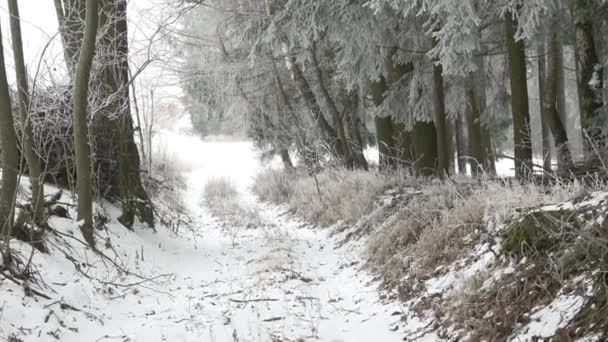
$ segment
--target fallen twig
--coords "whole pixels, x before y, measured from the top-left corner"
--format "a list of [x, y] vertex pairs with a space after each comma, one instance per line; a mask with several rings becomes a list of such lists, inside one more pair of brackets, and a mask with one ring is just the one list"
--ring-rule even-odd
[[259, 302], [270, 302], [279, 301], [279, 299], [267, 298], [260, 298], [256, 299], [244, 300], [230, 298], [229, 300], [232, 302], [239, 303]]

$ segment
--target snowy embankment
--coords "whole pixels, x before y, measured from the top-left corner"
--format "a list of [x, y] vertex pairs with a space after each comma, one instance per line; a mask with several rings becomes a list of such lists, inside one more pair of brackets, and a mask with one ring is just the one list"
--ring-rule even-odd
[[608, 193], [603, 184], [583, 185], [575, 181], [549, 185], [523, 184], [509, 180], [485, 180], [455, 179], [447, 182], [411, 178], [403, 174], [386, 174], [338, 169], [323, 171], [313, 177], [303, 174], [289, 174], [278, 171], [265, 172], [256, 179], [255, 192], [266, 200], [287, 205], [290, 212], [325, 226], [350, 244], [357, 241], [365, 246], [365, 267], [383, 280], [384, 298], [401, 300], [402, 311], [397, 315], [403, 323], [393, 327], [408, 341], [605, 341], [605, 336], [596, 334], [605, 331], [608, 324], [607, 315], [605, 270], [608, 266], [607, 240]]
[[[51, 252], [47, 255], [32, 251], [29, 245], [14, 241], [12, 246], [24, 260], [30, 259], [36, 280], [22, 284], [0, 277], [0, 338], [12, 341], [209, 341], [399, 341], [403, 336], [397, 331], [401, 310], [398, 304], [383, 304], [370, 277], [360, 270], [364, 245], [355, 242], [336, 248], [337, 237], [329, 237], [327, 231], [313, 229], [291, 218], [278, 208], [260, 204], [246, 190], [259, 166], [249, 144], [240, 142], [204, 143], [196, 138], [166, 131], [164, 135], [172, 154], [176, 154], [180, 163], [188, 163], [188, 189], [182, 198], [191, 217], [191, 224], [175, 232], [159, 225], [156, 232], [137, 225], [132, 233], [115, 221], [119, 211], [108, 203], [98, 203], [97, 210], [110, 219], [96, 234], [97, 245], [102, 254], [94, 253], [80, 241], [79, 229], [72, 218], [51, 217], [47, 245]], [[218, 176], [229, 177], [238, 185], [240, 200], [259, 214], [259, 226], [252, 229], [222, 225], [204, 206], [202, 190], [207, 180]], [[68, 204], [70, 217], [76, 217], [70, 194], [65, 193], [60, 201]], [[35, 289], [47, 298], [30, 294], [28, 287]], [[48, 187], [47, 194], [56, 190]]]

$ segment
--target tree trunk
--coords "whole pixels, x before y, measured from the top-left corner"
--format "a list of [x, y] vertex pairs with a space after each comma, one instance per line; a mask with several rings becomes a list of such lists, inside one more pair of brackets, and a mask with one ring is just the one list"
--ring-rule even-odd
[[312, 43], [311, 57], [317, 80], [321, 94], [329, 110], [337, 136], [336, 145], [343, 157], [343, 161], [346, 166], [350, 168], [354, 166], [353, 154], [351, 150], [349, 142], [347, 138], [346, 133], [341, 115], [334, 101], [326, 87], [323, 72], [318, 62], [316, 54], [316, 44]]
[[546, 70], [545, 57], [546, 52], [545, 43], [541, 41], [537, 45], [537, 56], [538, 54], [537, 67], [538, 90], [539, 96], [539, 108], [541, 127], [542, 147], [543, 169], [547, 172], [552, 172], [551, 161], [552, 161], [551, 154], [551, 138], [547, 121], [547, 116], [544, 104], [545, 100], [546, 85], [545, 84], [547, 74]]
[[436, 132], [437, 136], [438, 158], [437, 172], [440, 177], [449, 176], [449, 150], [448, 141], [449, 137], [446, 120], [445, 100], [444, 91], [442, 65], [433, 65], [433, 89], [435, 116]]
[[593, 14], [595, 1], [589, 0], [570, 0], [570, 6], [574, 28], [575, 38], [575, 47], [577, 55], [579, 90], [579, 99], [581, 110], [581, 125], [585, 134], [583, 135], [586, 157], [592, 159], [599, 157], [595, 155], [595, 149], [602, 150], [605, 145], [605, 135], [603, 131], [605, 120], [601, 115], [601, 109], [603, 106], [603, 68], [602, 64], [599, 60], [594, 40]]
[[[379, 153], [379, 166], [381, 170], [386, 169], [394, 168], [398, 166], [406, 166], [414, 160], [413, 153], [413, 147], [411, 135], [406, 129], [405, 125], [396, 121], [391, 115], [381, 117], [375, 116], [375, 121], [377, 142]], [[370, 91], [375, 106], [380, 106], [384, 100], [384, 95], [390, 85], [398, 81], [404, 76], [415, 69], [412, 63], [401, 64], [393, 61], [394, 52], [391, 52], [387, 58], [388, 70], [387, 78], [381, 77], [378, 81], [372, 82]]]
[[[127, 5], [126, 0], [103, 0], [99, 26], [104, 33], [100, 40], [100, 49], [103, 54], [111, 59], [102, 66], [99, 80], [104, 86], [106, 93], [101, 95], [106, 102], [106, 112], [99, 113], [96, 117], [106, 133], [104, 137], [109, 145], [104, 147], [110, 151], [99, 151], [103, 155], [108, 155], [112, 162], [116, 162], [116, 171], [109, 175], [111, 197], [119, 198], [122, 204], [122, 213], [118, 220], [125, 226], [129, 228], [133, 225], [135, 216], [150, 227], [154, 227], [154, 216], [152, 204], [143, 186], [140, 171], [141, 163], [137, 146], [134, 140], [134, 134], [132, 118], [130, 109], [128, 51]], [[103, 169], [114, 170], [111, 163]]]
[[54, 0], [59, 30], [62, 39], [64, 56], [65, 61], [69, 74], [72, 75], [75, 71], [78, 60], [78, 53], [83, 36], [84, 15], [85, 11], [84, 5], [84, 1], [80, 0]]
[[488, 126], [483, 124], [482, 115], [485, 111], [487, 106], [486, 93], [487, 89], [485, 77], [486, 77], [484, 56], [476, 56], [477, 71], [475, 73], [474, 85], [477, 110], [477, 120], [479, 123], [479, 128], [481, 140], [481, 158], [483, 165], [483, 169], [485, 173], [492, 175], [496, 174], [494, 151], [492, 147], [492, 137]]
[[281, 149], [279, 152], [279, 154], [283, 163], [284, 167], [284, 168], [286, 171], [290, 171], [294, 169], [294, 167], [290, 157], [287, 149]]
[[350, 140], [350, 147], [352, 154], [355, 167], [361, 169], [368, 170], [369, 166], [363, 151], [365, 146], [361, 135], [360, 128], [362, 126], [360, 118], [360, 104], [358, 92], [352, 91], [353, 92], [346, 97], [344, 106], [345, 108], [346, 122], [349, 132]]
[[479, 103], [475, 92], [475, 88], [474, 84], [470, 84], [470, 88], [466, 90], [467, 95], [468, 107], [469, 112], [467, 116], [468, 130], [468, 141], [470, 157], [469, 162], [472, 176], [474, 177], [478, 176], [480, 172], [483, 172], [483, 168], [485, 157], [484, 152], [480, 110], [478, 104]]
[[[2, 172], [2, 180], [0, 188], [0, 220], [2, 236], [8, 247], [8, 242], [12, 234], [12, 230], [14, 221], [14, 209], [17, 186], [19, 167], [19, 162], [16, 132], [15, 134], [11, 103], [10, 92], [7, 79], [2, 40], [2, 33], [0, 29], [0, 141]], [[2, 256], [7, 257], [4, 253]]]
[[[374, 119], [376, 130], [376, 142], [379, 154], [379, 169], [382, 171], [394, 168], [396, 165], [393, 153], [395, 148], [394, 143], [393, 121], [390, 116], [375, 116]], [[385, 80], [382, 76], [380, 80], [376, 81], [371, 84], [371, 93], [373, 102], [375, 106], [380, 106], [384, 100], [384, 94], [388, 88]]]
[[286, 57], [287, 59], [286, 63], [288, 68], [292, 75], [292, 79], [295, 85], [312, 115], [314, 120], [317, 124], [323, 138], [323, 141], [327, 144], [334, 155], [340, 159], [344, 160], [345, 156], [338, 143], [338, 134], [326, 120], [315, 96], [311, 88], [302, 71], [298, 65], [294, 57]]
[[84, 34], [76, 71], [74, 78], [73, 95], [73, 127], [76, 171], [77, 175], [78, 210], [78, 219], [81, 230], [86, 241], [94, 248], [94, 232], [92, 212], [92, 186], [90, 164], [90, 152], [88, 135], [87, 118], [88, 96], [90, 75], [95, 48], [97, 28], [98, 26], [98, 9], [97, 0], [86, 0], [86, 16]]
[[[133, 101], [137, 123], [137, 129], [140, 143], [141, 161], [142, 164], [145, 164], [147, 160], [145, 150], [145, 141], [144, 139], [141, 118], [139, 110], [139, 106], [137, 101], [137, 97], [135, 83], [133, 80], [130, 84], [131, 89], [130, 93]], [[130, 67], [129, 70], [129, 79], [132, 80], [132, 75]]]
[[438, 157], [437, 134], [434, 122], [415, 122], [413, 133], [414, 137], [413, 142], [416, 160], [415, 167], [417, 174], [423, 176], [431, 176], [436, 173], [436, 166]]
[[466, 169], [467, 162], [466, 157], [466, 150], [464, 133], [463, 126], [463, 120], [462, 116], [458, 116], [455, 120], [454, 125], [454, 134], [456, 142], [456, 146], [457, 162], [458, 173], [462, 175], [466, 175], [467, 170]]
[[525, 52], [525, 46], [523, 40], [515, 40], [515, 32], [518, 26], [517, 20], [511, 13], [507, 13], [505, 17], [505, 32], [507, 45], [511, 95], [511, 103], [513, 120], [514, 146], [515, 172], [516, 177], [520, 179], [527, 179], [532, 173], [532, 150], [530, 129], [529, 108], [527, 82]]
[[41, 165], [35, 146], [31, 123], [29, 116], [30, 101], [26, 67], [24, 59], [19, 10], [17, 0], [9, 0], [10, 26], [17, 84], [18, 84], [19, 111], [22, 133], [22, 149], [27, 163], [32, 192], [32, 200], [33, 218], [35, 223], [40, 226], [44, 220], [44, 192]]
[[546, 86], [543, 98], [543, 104], [545, 120], [554, 138], [557, 154], [558, 170], [560, 174], [566, 173], [572, 164], [572, 158], [566, 129], [559, 111], [560, 105], [563, 99], [558, 98], [564, 94], [560, 94], [560, 73], [563, 78], [563, 60], [562, 51], [557, 32], [552, 30], [548, 38], [548, 44], [549, 52], [547, 60], [547, 65]]
[[276, 64], [272, 62], [278, 94], [280, 100], [286, 108], [290, 118], [285, 120], [285, 122], [289, 122], [296, 127], [296, 133], [295, 140], [297, 148], [303, 163], [308, 170], [311, 171], [315, 169], [318, 162], [317, 154], [310, 150], [307, 143], [306, 134], [300, 124], [300, 120], [296, 114], [292, 103], [287, 95], [287, 93], [280, 76]]

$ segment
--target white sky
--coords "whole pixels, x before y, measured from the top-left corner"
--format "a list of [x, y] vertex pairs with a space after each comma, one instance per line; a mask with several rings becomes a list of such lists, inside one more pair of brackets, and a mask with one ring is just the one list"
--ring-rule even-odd
[[[30, 77], [32, 77], [40, 64], [43, 78], [55, 77], [60, 78], [64, 68], [61, 41], [57, 34], [58, 26], [53, 0], [19, 0], [25, 59]], [[129, 18], [129, 27], [131, 38], [131, 54], [142, 50], [142, 46], [147, 46], [149, 38], [156, 28], [161, 19], [171, 15], [164, 4], [167, 0], [130, 0], [128, 12]], [[138, 84], [143, 87], [157, 86], [156, 93], [161, 97], [177, 100], [182, 91], [176, 86], [165, 86], [165, 84], [174, 84], [173, 78], [168, 70], [162, 70], [162, 63], [153, 63], [142, 74]], [[0, 19], [2, 31], [5, 57], [9, 82], [14, 83], [14, 76], [8, 17], [8, 9], [6, 0], [0, 0]], [[130, 65], [135, 71], [146, 58], [142, 56], [134, 56]], [[43, 64], [39, 62], [46, 44], [52, 41], [44, 54]], [[156, 43], [154, 51], [160, 51], [160, 44]]]

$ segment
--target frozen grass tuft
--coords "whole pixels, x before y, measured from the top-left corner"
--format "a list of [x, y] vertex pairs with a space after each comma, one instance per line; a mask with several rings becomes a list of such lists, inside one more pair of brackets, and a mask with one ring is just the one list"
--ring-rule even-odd
[[237, 196], [237, 191], [235, 186], [230, 179], [223, 177], [216, 177], [211, 179], [204, 185], [204, 194], [205, 200], [208, 204], [212, 204], [218, 201], [222, 202], [231, 200]]
[[258, 174], [256, 176], [252, 190], [261, 200], [277, 204], [288, 202], [293, 194], [295, 182], [297, 177], [297, 175], [269, 168]]
[[230, 179], [223, 177], [217, 177], [209, 180], [205, 185], [203, 191], [204, 200], [207, 206], [215, 216], [221, 219], [221, 223], [225, 226], [233, 230], [228, 233], [235, 238], [237, 232], [234, 230], [243, 227], [250, 228], [259, 227], [262, 223], [257, 208], [253, 205], [247, 203], [240, 197], [235, 185]]

